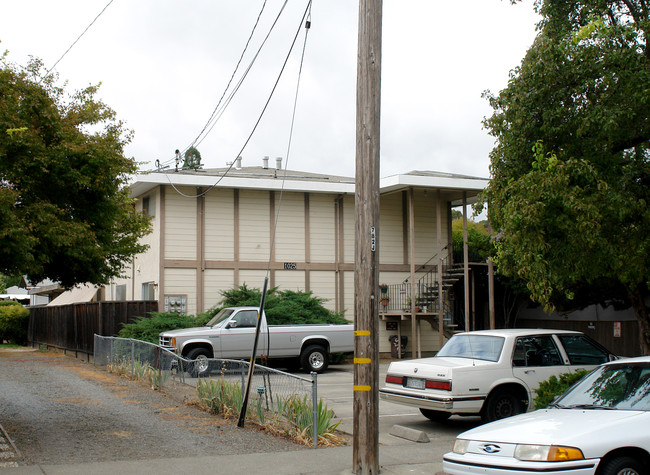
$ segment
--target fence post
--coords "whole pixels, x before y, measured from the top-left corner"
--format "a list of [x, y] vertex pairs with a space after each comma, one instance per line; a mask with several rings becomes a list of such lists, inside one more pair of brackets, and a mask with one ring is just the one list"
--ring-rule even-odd
[[313, 448], [318, 448], [318, 408], [317, 385], [317, 372], [311, 372], [312, 378], [312, 397], [313, 419], [313, 426], [312, 430], [313, 442]]
[[242, 396], [246, 384], [245, 371], [245, 366], [243, 362], [240, 362], [239, 365], [240, 366], [242, 390]]
[[133, 340], [131, 340], [131, 379], [134, 379], [134, 369], [135, 351], [135, 341]]

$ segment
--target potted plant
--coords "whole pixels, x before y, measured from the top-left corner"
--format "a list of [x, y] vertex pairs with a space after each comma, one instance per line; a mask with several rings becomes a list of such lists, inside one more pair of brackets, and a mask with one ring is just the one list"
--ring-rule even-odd
[[380, 300], [381, 304], [385, 307], [387, 307], [390, 301], [390, 297], [386, 294], [382, 294]]

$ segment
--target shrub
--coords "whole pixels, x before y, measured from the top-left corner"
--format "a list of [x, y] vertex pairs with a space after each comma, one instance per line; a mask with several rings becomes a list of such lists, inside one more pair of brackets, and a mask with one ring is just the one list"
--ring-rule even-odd
[[[160, 332], [183, 328], [203, 326], [224, 307], [249, 306], [258, 307], [261, 299], [261, 290], [256, 288], [249, 288], [244, 284], [238, 288], [221, 292], [223, 297], [222, 306], [213, 308], [196, 316], [176, 313], [151, 312], [151, 317], [139, 317], [132, 323], [124, 324], [117, 336], [125, 338], [131, 338], [156, 343]], [[265, 303], [265, 311], [269, 324], [273, 325], [286, 324], [343, 324], [351, 323], [345, 319], [342, 314], [333, 312], [323, 306], [325, 299], [314, 297], [312, 292], [292, 291], [278, 291], [276, 287], [268, 291]]]
[[[325, 299], [314, 297], [312, 292], [284, 290], [279, 292], [276, 287], [268, 290], [265, 302], [265, 312], [269, 324], [273, 325], [284, 324], [326, 324], [330, 323], [337, 324], [344, 324], [349, 323], [341, 313], [332, 312], [323, 306]], [[223, 307], [242, 306], [259, 306], [261, 298], [261, 290], [256, 288], [249, 288], [244, 284], [238, 288], [221, 292], [224, 298], [222, 303]], [[211, 310], [215, 313], [221, 308]]]
[[132, 323], [124, 324], [121, 330], [119, 331], [118, 336], [124, 338], [131, 338], [158, 344], [158, 336], [160, 332], [181, 328], [185, 328], [203, 325], [193, 316], [176, 313], [152, 312], [150, 317], [139, 317]]
[[0, 343], [5, 340], [12, 343], [21, 345], [27, 343], [27, 335], [30, 311], [19, 303], [14, 301], [0, 301]]
[[555, 398], [565, 392], [586, 374], [590, 371], [581, 370], [574, 373], [564, 373], [559, 376], [559, 380], [556, 376], [551, 376], [548, 380], [540, 383], [539, 387], [535, 390], [536, 396], [534, 403], [536, 409], [546, 408]]

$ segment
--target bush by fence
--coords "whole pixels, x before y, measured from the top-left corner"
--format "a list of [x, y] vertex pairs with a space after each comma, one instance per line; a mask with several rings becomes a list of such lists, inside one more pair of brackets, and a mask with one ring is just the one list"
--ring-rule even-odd
[[22, 345], [27, 341], [29, 317], [30, 313], [28, 309], [23, 306], [19, 303], [14, 301], [0, 301], [0, 344], [4, 341]]

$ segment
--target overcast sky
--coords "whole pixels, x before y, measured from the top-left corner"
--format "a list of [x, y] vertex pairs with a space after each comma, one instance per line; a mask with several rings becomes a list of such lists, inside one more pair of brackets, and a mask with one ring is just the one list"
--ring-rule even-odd
[[[507, 85], [509, 71], [518, 65], [534, 39], [537, 20], [531, 0], [512, 6], [508, 0], [383, 0], [381, 176], [417, 170], [430, 170], [489, 177], [489, 157], [494, 141], [482, 127], [481, 120], [492, 111], [481, 95], [484, 90], [498, 91]], [[114, 0], [54, 69], [72, 90], [102, 82], [99, 96], [135, 134], [126, 152], [149, 170], [156, 160], [170, 162], [176, 149], [186, 149], [204, 128], [225, 89], [265, 1], [261, 0]], [[358, 0], [313, 0], [288, 168], [297, 171], [355, 176], [355, 115]], [[205, 167], [222, 167], [238, 155], [254, 126], [273, 87], [308, 4], [307, 0], [289, 0], [276, 26], [236, 95], [198, 147]], [[0, 51], [9, 50], [9, 61], [24, 65], [29, 55], [39, 57], [49, 69], [101, 12], [110, 0], [3, 0], [0, 9]], [[242, 154], [244, 166], [261, 165], [263, 156], [286, 158], [304, 32], [302, 28], [294, 50], [265, 115]], [[234, 81], [239, 81], [285, 0], [267, 0], [259, 25]]]

